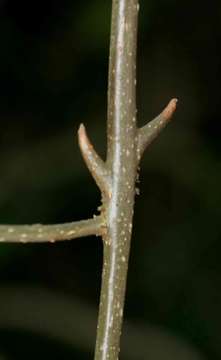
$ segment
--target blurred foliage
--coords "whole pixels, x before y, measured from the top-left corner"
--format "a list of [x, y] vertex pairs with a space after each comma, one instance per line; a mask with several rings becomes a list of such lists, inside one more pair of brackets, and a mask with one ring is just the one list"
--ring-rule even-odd
[[[219, 106], [220, 102], [221, 60], [220, 2], [194, 3], [189, 0], [177, 2], [173, 0], [141, 1], [138, 58], [138, 103], [139, 125], [157, 114], [172, 96], [179, 97], [179, 107], [173, 122], [150, 148], [142, 163], [140, 190], [142, 195], [137, 199], [126, 305], [126, 317], [132, 321], [155, 325], [192, 345], [208, 359], [221, 359], [220, 337], [221, 325], [221, 243], [220, 213], [221, 203], [220, 139], [221, 131]], [[0, 44], [1, 48], [0, 67], [0, 114], [1, 118], [0, 151], [1, 170], [0, 183], [0, 223], [27, 223], [36, 222], [53, 223], [81, 219], [92, 215], [99, 204], [99, 194], [81, 159], [77, 145], [77, 129], [81, 121], [85, 123], [99, 152], [105, 157], [106, 145], [106, 98], [111, 1], [52, 1], [2, 0], [0, 4]], [[99, 240], [89, 238], [66, 244], [30, 246], [6, 245], [0, 247], [1, 285], [36, 284], [68, 294], [98, 306], [102, 258], [102, 246]], [[10, 352], [4, 344], [9, 332], [1, 333], [0, 352], [10, 359], [30, 358], [30, 352], [25, 355], [26, 341], [41, 353], [45, 348], [42, 342], [34, 337], [21, 341], [22, 334], [11, 334], [11, 343], [19, 343], [19, 350]], [[51, 356], [56, 357], [59, 345], [49, 346]], [[72, 358], [84, 359], [84, 354], [75, 353], [73, 348]], [[61, 357], [68, 357], [64, 348]]]
[[[75, 359], [79, 358], [83, 360], [88, 359], [85, 355], [65, 346], [54, 341], [50, 341], [47, 339], [35, 336], [33, 334], [21, 332], [11, 331], [3, 330], [5, 331], [0, 332], [1, 338], [1, 351], [8, 354], [7, 355], [6, 359], [26, 359], [31, 358], [34, 360], [49, 358], [53, 353], [53, 358], [57, 360], [62, 358], [69, 359]], [[2, 360], [5, 358], [3, 356]]]

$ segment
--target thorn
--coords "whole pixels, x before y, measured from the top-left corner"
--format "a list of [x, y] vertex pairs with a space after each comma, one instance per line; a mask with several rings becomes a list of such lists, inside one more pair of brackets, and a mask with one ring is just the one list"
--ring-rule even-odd
[[176, 109], [178, 100], [174, 97], [168, 104], [162, 112], [155, 118], [144, 126], [142, 128], [138, 129], [138, 139], [137, 152], [137, 156], [138, 164], [144, 151], [147, 147], [152, 142], [171, 119]]
[[172, 116], [176, 109], [178, 100], [179, 99], [173, 98], [166, 107], [163, 111], [161, 115], [163, 116], [165, 120], [169, 120]]
[[85, 127], [83, 123], [81, 123], [78, 132], [79, 144], [81, 148], [93, 148], [93, 147], [87, 135]]
[[105, 194], [109, 194], [111, 187], [111, 179], [108, 173], [106, 165], [96, 152], [94, 148], [87, 135], [87, 133], [84, 125], [82, 124], [81, 124], [78, 131], [78, 136], [80, 149], [86, 164], [89, 170], [101, 191], [105, 193]]

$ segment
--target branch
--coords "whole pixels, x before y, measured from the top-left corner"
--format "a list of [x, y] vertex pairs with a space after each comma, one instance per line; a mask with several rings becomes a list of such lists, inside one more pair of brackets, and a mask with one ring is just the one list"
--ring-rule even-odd
[[98, 186], [102, 193], [106, 194], [109, 199], [111, 196], [111, 177], [106, 165], [96, 152], [87, 135], [86, 130], [83, 124], [81, 124], [78, 133], [79, 146], [83, 157], [88, 168]]
[[57, 241], [63, 241], [90, 235], [102, 235], [105, 226], [103, 216], [97, 216], [92, 219], [69, 223], [64, 224], [48, 225], [34, 224], [36, 225], [0, 225], [0, 243], [40, 243], [49, 242], [53, 243]]
[[138, 160], [139, 162], [141, 158], [143, 154], [143, 153], [148, 146], [157, 136], [160, 132], [167, 124], [171, 119], [176, 109], [178, 99], [172, 99], [167, 106], [162, 112], [162, 113], [150, 122], [143, 127], [139, 129], [138, 130], [138, 137], [137, 154]]

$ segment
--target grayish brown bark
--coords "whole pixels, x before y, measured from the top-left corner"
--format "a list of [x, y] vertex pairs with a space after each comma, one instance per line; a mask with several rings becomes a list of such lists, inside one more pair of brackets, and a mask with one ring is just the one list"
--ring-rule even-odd
[[108, 140], [107, 165], [112, 177], [112, 195], [105, 209], [105, 216], [107, 220], [107, 232], [104, 238], [104, 252], [102, 284], [98, 325], [98, 332], [95, 356], [95, 360], [114, 359], [118, 358], [124, 303], [131, 235], [137, 165], [136, 151], [137, 145], [136, 112], [136, 98], [135, 94], [136, 82], [136, 52], [138, 0], [113, 0], [110, 54], [108, 98]]
[[140, 129], [136, 127], [136, 58], [137, 36], [137, 20], [139, 8], [138, 0], [113, 0], [111, 34], [108, 96], [108, 127], [107, 131], [108, 137], [107, 162], [106, 163], [112, 179], [111, 196], [104, 204], [104, 212], [107, 224], [107, 233], [103, 236], [104, 244], [104, 250], [102, 284], [98, 325], [95, 359], [100, 360], [110, 359], [114, 360], [118, 359], [124, 304], [130, 246], [136, 182], [139, 161], [144, 150], [171, 118], [176, 106], [176, 99], [172, 100], [165, 110], [155, 119], [151, 123]]

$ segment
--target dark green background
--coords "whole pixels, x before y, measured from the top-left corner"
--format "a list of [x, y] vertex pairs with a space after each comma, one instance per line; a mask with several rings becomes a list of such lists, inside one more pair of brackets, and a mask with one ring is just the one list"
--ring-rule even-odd
[[[184, 347], [194, 347], [201, 355], [200, 359], [221, 359], [221, 230], [220, 217], [221, 197], [220, 94], [221, 76], [221, 14], [220, 1], [203, 2], [164, 0], [141, 0], [138, 51], [138, 116], [140, 126], [159, 113], [172, 96], [179, 98], [179, 106], [173, 121], [146, 153], [142, 165], [139, 197], [137, 197], [125, 313], [125, 317], [135, 327], [153, 328], [170, 335], [175, 343], [181, 341]], [[1, 0], [0, 5], [0, 173], [0, 223], [55, 223], [82, 219], [93, 215], [99, 203], [99, 193], [82, 160], [77, 145], [77, 128], [83, 121], [99, 153], [105, 157], [106, 145], [106, 99], [111, 0], [57, 1]], [[0, 245], [0, 312], [11, 313], [1, 302], [10, 287], [13, 300], [16, 304], [17, 289], [38, 288], [36, 296], [28, 298], [36, 307], [40, 296], [39, 314], [43, 330], [47, 309], [41, 289], [50, 290], [56, 299], [61, 295], [82, 303], [82, 314], [78, 312], [78, 321], [82, 318], [87, 332], [87, 320], [84, 316], [84, 305], [97, 310], [99, 296], [102, 260], [102, 247], [100, 239], [86, 238], [67, 243], [51, 245]], [[95, 337], [95, 329], [88, 345], [79, 344], [74, 333], [72, 341], [44, 335], [44, 331], [30, 329], [21, 323], [27, 316], [25, 309], [17, 303], [16, 308], [20, 316], [19, 324], [0, 323], [0, 355], [4, 359], [91, 359]], [[157, 330], [155, 336], [156, 348], [162, 347], [162, 355], [153, 355], [152, 360], [164, 360], [168, 350], [158, 339]], [[66, 330], [60, 313], [59, 326]], [[148, 358], [137, 355], [134, 360]], [[181, 354], [172, 358], [181, 360]], [[127, 345], [135, 348], [136, 342]]]

